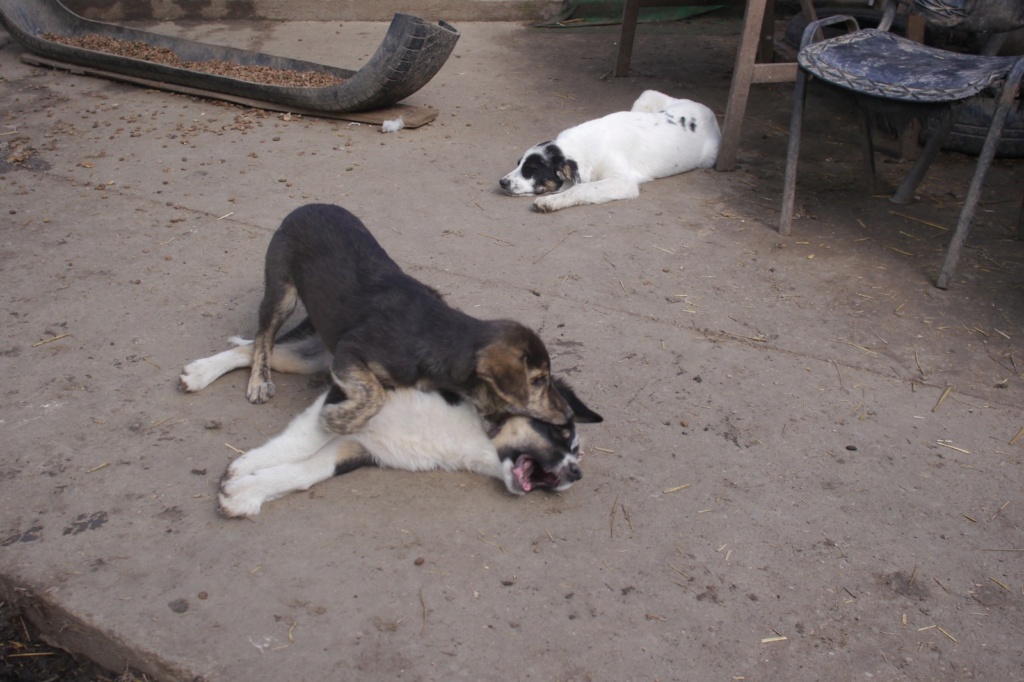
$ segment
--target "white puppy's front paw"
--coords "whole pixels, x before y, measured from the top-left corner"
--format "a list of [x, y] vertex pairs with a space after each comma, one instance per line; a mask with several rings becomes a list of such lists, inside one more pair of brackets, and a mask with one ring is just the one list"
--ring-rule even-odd
[[220, 491], [218, 496], [220, 512], [225, 516], [230, 518], [249, 517], [257, 515], [263, 503], [267, 501], [267, 492], [258, 471], [236, 477], [227, 477], [221, 482]]
[[254, 451], [251, 449], [248, 453], [244, 454], [233, 460], [228, 466], [224, 475], [224, 481], [235, 479], [251, 474], [258, 470], [260, 467], [256, 457], [248, 455]]
[[533, 205], [536, 211], [542, 213], [547, 213], [557, 211], [563, 207], [557, 197], [557, 195], [543, 195], [534, 200]]

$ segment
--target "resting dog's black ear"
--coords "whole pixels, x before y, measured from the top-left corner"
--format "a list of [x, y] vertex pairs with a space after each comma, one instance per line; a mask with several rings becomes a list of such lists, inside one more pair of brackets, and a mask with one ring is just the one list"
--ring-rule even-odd
[[603, 417], [586, 406], [578, 397], [566, 381], [556, 376], [554, 383], [556, 390], [560, 393], [574, 413], [576, 423], [599, 423], [603, 421]]
[[578, 165], [573, 159], [566, 159], [558, 168], [556, 174], [564, 182], [571, 182], [576, 185], [582, 181], [578, 171]]

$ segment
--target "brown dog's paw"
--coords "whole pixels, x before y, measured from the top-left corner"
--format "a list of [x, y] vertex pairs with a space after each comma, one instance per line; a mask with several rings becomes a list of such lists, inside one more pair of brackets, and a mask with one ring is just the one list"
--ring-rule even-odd
[[270, 381], [262, 381], [250, 379], [247, 389], [247, 397], [249, 401], [254, 404], [261, 404], [266, 402], [273, 397], [276, 391], [274, 383]]

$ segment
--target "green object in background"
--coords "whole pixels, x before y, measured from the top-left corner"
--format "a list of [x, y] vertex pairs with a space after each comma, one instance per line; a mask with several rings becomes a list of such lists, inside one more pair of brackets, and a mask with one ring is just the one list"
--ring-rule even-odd
[[[542, 28], [566, 28], [580, 26], [592, 26], [620, 24], [623, 12], [624, 0], [564, 0], [562, 12], [554, 18], [535, 25]], [[721, 8], [721, 6], [681, 6], [679, 7], [646, 7], [640, 9], [638, 22], [659, 22], [676, 21], [707, 13]]]

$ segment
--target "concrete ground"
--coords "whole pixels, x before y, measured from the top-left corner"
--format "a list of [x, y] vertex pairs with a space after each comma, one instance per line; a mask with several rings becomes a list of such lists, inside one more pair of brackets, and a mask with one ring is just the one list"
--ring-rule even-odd
[[[776, 230], [791, 87], [755, 85], [736, 172], [701, 171], [649, 183], [637, 200], [539, 215], [495, 186], [526, 147], [578, 122], [626, 107], [646, 87], [701, 100], [723, 115], [740, 21], [726, 14], [640, 33], [631, 78], [610, 79], [616, 30], [540, 31], [509, 23], [467, 23], [450, 62], [411, 102], [440, 109], [434, 124], [385, 136], [371, 126], [258, 111], [24, 65], [16, 43], [0, 49], [0, 302], [1, 312], [0, 588], [52, 641], [117, 671], [127, 667], [160, 681], [392, 679], [419, 680], [1019, 680], [1024, 678], [1024, 509], [1020, 498], [1024, 477], [1024, 245], [1012, 238], [1023, 178], [1020, 163], [997, 161], [954, 283], [947, 292], [932, 287], [972, 167], [970, 158], [944, 153], [914, 205], [897, 207], [860, 189], [855, 119], [829, 95], [812, 94], [794, 231], [784, 239]], [[278, 396], [260, 407], [244, 400], [244, 373], [231, 374], [197, 395], [181, 394], [176, 379], [183, 364], [225, 348], [228, 335], [253, 333], [266, 242], [286, 212], [311, 200], [341, 203], [360, 216], [402, 265], [474, 316], [517, 318], [540, 331], [555, 365], [606, 422], [582, 428], [587, 445], [584, 479], [564, 494], [510, 497], [498, 482], [467, 474], [361, 470], [269, 504], [253, 522], [220, 518], [215, 509], [216, 482], [229, 460], [280, 430], [319, 390], [310, 378], [278, 375]], [[385, 23], [288, 23], [147, 24], [148, 29], [353, 68], [376, 48]], [[879, 168], [891, 183], [908, 167], [889, 157]]]

